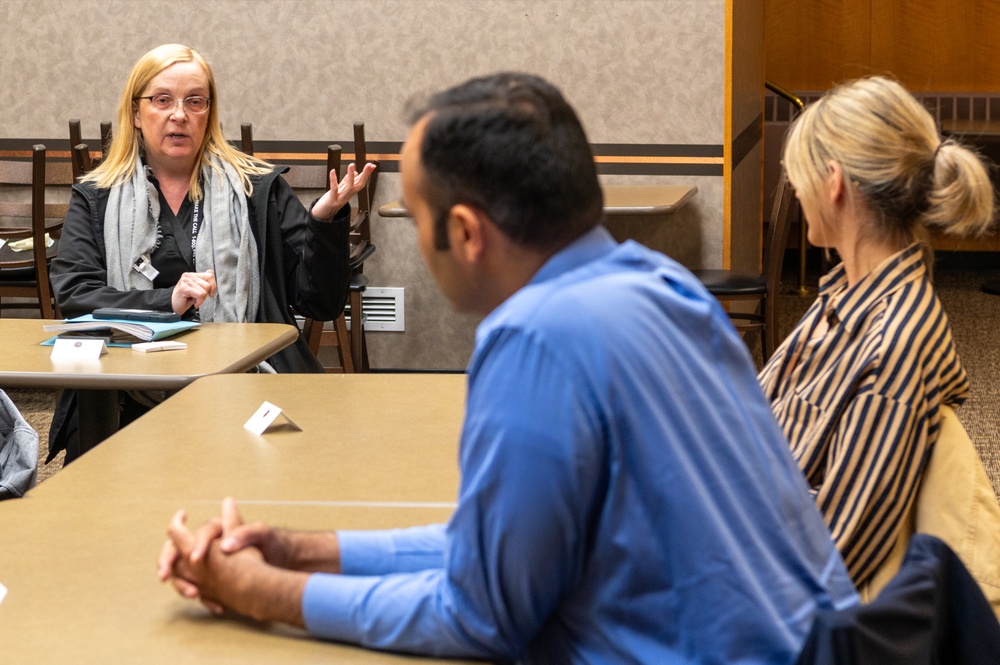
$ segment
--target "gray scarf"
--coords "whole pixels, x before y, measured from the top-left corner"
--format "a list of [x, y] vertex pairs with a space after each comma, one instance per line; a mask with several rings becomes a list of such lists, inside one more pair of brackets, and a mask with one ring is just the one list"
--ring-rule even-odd
[[[202, 169], [204, 198], [202, 205], [202, 222], [198, 231], [196, 259], [196, 272], [213, 269], [218, 286], [218, 294], [205, 300], [200, 309], [201, 321], [252, 322], [256, 320], [260, 290], [257, 249], [249, 221], [247, 200], [238, 174], [232, 166], [213, 157], [211, 164]], [[108, 285], [119, 290], [145, 290], [153, 288], [153, 281], [134, 266], [151, 255], [157, 240], [160, 207], [158, 194], [143, 168], [137, 168], [131, 180], [111, 188], [105, 218], [104, 237], [107, 256]]]

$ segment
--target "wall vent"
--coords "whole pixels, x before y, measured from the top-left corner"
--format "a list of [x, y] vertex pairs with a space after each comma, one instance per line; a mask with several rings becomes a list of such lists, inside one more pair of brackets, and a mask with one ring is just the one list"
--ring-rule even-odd
[[[364, 292], [362, 298], [362, 305], [364, 316], [365, 331], [404, 331], [404, 287], [368, 287]], [[345, 311], [349, 328], [351, 324], [352, 315], [349, 305]]]

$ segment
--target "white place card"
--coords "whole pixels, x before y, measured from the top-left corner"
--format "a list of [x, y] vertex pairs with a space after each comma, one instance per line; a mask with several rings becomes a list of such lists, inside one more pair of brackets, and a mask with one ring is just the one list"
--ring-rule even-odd
[[54, 343], [52, 352], [50, 357], [53, 362], [65, 363], [84, 362], [90, 362], [98, 360], [101, 356], [108, 353], [104, 339], [62, 338], [57, 338]]
[[277, 421], [279, 417], [285, 422], [293, 428], [297, 430], [303, 430], [286, 414], [284, 414], [281, 408], [269, 402], [265, 401], [262, 405], [244, 425], [244, 428], [260, 436]]
[[134, 343], [131, 347], [133, 351], [146, 353], [176, 350], [185, 350], [188, 345], [184, 342], [171, 341], [158, 341], [138, 343]]
[[0, 584], [0, 603], [2, 603], [5, 598], [7, 594], [7, 588], [2, 584]]

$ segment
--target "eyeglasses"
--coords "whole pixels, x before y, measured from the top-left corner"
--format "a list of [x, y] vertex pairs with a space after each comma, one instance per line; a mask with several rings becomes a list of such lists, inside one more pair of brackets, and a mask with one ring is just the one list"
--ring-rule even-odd
[[202, 114], [208, 111], [211, 103], [211, 98], [200, 96], [190, 96], [182, 99], [178, 99], [168, 94], [156, 94], [158, 95], [136, 97], [133, 99], [138, 100], [145, 99], [150, 101], [151, 105], [155, 110], [163, 112], [173, 111], [178, 104], [182, 104], [185, 111], [194, 114]]

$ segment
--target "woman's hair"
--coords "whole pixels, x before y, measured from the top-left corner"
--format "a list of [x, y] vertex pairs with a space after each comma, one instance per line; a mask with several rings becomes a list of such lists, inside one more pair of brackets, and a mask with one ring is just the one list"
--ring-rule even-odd
[[161, 72], [176, 63], [195, 62], [202, 68], [208, 80], [210, 103], [205, 135], [196, 160], [197, 166], [191, 176], [189, 196], [192, 200], [201, 198], [200, 172], [213, 156], [232, 165], [240, 175], [247, 196], [252, 193], [251, 176], [267, 173], [273, 168], [266, 162], [250, 156], [232, 147], [223, 135], [218, 113], [218, 93], [212, 70], [201, 54], [189, 47], [177, 44], [166, 44], [157, 47], [143, 55], [132, 68], [119, 102], [117, 128], [108, 151], [107, 158], [96, 168], [80, 179], [102, 188], [108, 188], [131, 179], [144, 149], [141, 131], [135, 128], [133, 119], [136, 108], [136, 98], [142, 95], [149, 82]]
[[875, 215], [870, 233], [903, 246], [919, 240], [928, 248], [926, 227], [934, 227], [958, 236], [983, 232], [993, 220], [994, 196], [987, 169], [976, 153], [948, 138], [942, 142], [931, 114], [897, 82], [886, 77], [874, 76], [841, 84], [805, 109], [792, 126], [784, 146], [783, 163], [789, 180], [801, 197], [816, 199], [831, 160], [841, 165], [846, 185], [853, 182]]

